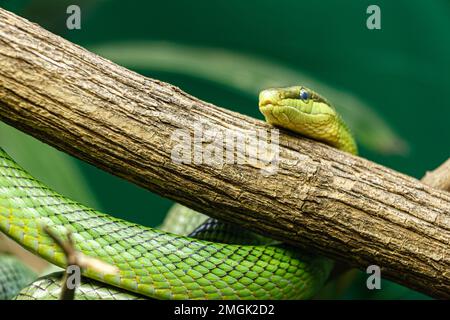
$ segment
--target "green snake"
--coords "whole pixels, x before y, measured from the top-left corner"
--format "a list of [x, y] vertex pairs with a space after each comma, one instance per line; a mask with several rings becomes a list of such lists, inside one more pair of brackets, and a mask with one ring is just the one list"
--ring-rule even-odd
[[[118, 272], [111, 274], [89, 268], [83, 269], [83, 280], [77, 291], [76, 299], [130, 299], [146, 297], [160, 299], [305, 299], [313, 297], [326, 281], [334, 264], [330, 260], [243, 230], [239, 227], [209, 219], [190, 231], [171, 229], [170, 219], [165, 224], [165, 231], [134, 224], [102, 213], [82, 205], [59, 194], [35, 179], [23, 169], [4, 151], [0, 148], [0, 230], [25, 248], [57, 266], [66, 267], [66, 258], [62, 251], [43, 230], [42, 226], [46, 225], [63, 239], [69, 230], [72, 234], [76, 249], [88, 256], [95, 257], [117, 267]], [[268, 123], [326, 143], [347, 152], [356, 153], [356, 144], [349, 130], [331, 104], [317, 93], [303, 86], [262, 90], [259, 96], [259, 108]], [[33, 285], [22, 290], [18, 298], [56, 298], [60, 287], [59, 279], [55, 274], [38, 280]], [[172, 216], [201, 215], [177, 204]]]

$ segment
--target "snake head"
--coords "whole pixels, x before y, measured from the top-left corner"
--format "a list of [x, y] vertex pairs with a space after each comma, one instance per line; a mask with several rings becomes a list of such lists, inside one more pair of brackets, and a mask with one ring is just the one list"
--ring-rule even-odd
[[261, 91], [259, 98], [259, 108], [268, 123], [280, 127], [296, 132], [313, 139], [322, 141], [346, 151], [356, 153], [356, 146], [347, 127], [330, 103], [324, 98], [312, 90], [303, 86], [293, 86], [282, 88], [274, 88]]
[[283, 88], [273, 88], [261, 91], [259, 98], [259, 107], [268, 122], [276, 125], [285, 126], [287, 122], [289, 123], [293, 121], [298, 117], [302, 117], [302, 120], [306, 122], [321, 122], [325, 120], [336, 116], [336, 111], [327, 100], [312, 90], [303, 86], [294, 86]]

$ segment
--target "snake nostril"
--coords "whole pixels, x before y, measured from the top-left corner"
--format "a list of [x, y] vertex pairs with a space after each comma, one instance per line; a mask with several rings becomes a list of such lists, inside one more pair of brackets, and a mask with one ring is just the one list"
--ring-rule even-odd
[[259, 96], [259, 106], [265, 106], [271, 104], [273, 104], [280, 99], [279, 92], [276, 90], [272, 89], [268, 89], [261, 92]]

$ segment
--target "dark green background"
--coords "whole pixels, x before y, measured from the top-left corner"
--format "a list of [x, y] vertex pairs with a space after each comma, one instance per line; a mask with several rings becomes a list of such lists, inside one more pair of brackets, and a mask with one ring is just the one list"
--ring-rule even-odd
[[[194, 46], [218, 47], [241, 53], [252, 54], [306, 72], [324, 83], [351, 93], [370, 103], [376, 111], [409, 145], [409, 152], [402, 155], [383, 155], [362, 147], [361, 155], [419, 179], [428, 170], [434, 168], [449, 157], [450, 121], [450, 2], [442, 0], [423, 1], [303, 1], [295, 0], [269, 1], [265, 0], [255, 1], [229, 0], [225, 1], [130, 1], [15, 1], [0, 1], [2, 6], [28, 19], [69, 40], [86, 47], [94, 46], [100, 43], [136, 40], [162, 40]], [[171, 202], [127, 183], [73, 159], [80, 166], [93, 191], [97, 206], [115, 215], [147, 225], [155, 225], [159, 223]], [[167, 72], [147, 70], [136, 70], [140, 73], [172, 83], [200, 98], [237, 111], [261, 118], [257, 111], [257, 97], [250, 97], [203, 79]], [[379, 292], [368, 292], [360, 278], [343, 297], [384, 298], [413, 298], [421, 296], [387, 282], [387, 289]], [[66, 6], [77, 3], [82, 9], [82, 30], [66, 30]], [[366, 26], [366, 7], [375, 3], [381, 7], [382, 30], [368, 30]]]

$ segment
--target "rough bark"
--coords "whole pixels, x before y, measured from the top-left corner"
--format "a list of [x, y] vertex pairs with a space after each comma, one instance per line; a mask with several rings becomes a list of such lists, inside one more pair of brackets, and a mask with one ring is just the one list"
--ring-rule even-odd
[[[0, 9], [0, 119], [68, 153], [157, 193], [212, 216], [317, 252], [365, 270], [369, 265], [376, 264], [382, 268], [382, 276], [436, 297], [450, 298], [450, 194], [430, 187], [415, 179], [364, 159], [341, 152], [325, 145], [281, 131], [279, 137], [279, 159], [276, 173], [264, 176], [261, 170], [276, 154], [273, 150], [262, 154], [260, 161], [251, 161], [242, 150], [235, 150], [233, 155], [242, 155], [245, 160], [242, 164], [182, 164], [172, 161], [171, 152], [178, 142], [171, 138], [176, 129], [183, 129], [192, 137], [199, 122], [217, 138], [228, 131], [245, 140], [250, 132], [267, 131], [271, 129], [266, 123], [209, 104], [187, 94], [172, 85], [144, 77], [93, 54], [19, 17]], [[201, 140], [201, 145], [223, 147], [218, 140], [210, 138]]]
[[438, 189], [445, 190], [450, 192], [450, 157], [442, 164], [439, 167], [432, 171], [428, 171], [424, 177], [421, 180], [423, 183]]

